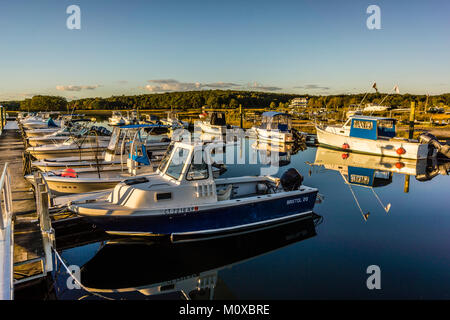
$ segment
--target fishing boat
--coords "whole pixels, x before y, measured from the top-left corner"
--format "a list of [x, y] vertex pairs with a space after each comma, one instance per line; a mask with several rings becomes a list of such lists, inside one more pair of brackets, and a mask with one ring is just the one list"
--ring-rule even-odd
[[273, 143], [292, 143], [296, 140], [294, 136], [295, 134], [292, 125], [291, 115], [285, 113], [272, 111], [262, 113], [262, 118], [261, 123], [259, 127], [252, 127], [257, 136], [259, 140], [269, 141]]
[[179, 120], [177, 115], [175, 112], [171, 111], [170, 111], [168, 112], [167, 113], [167, 118], [160, 119], [161, 123], [165, 125], [169, 126], [173, 129], [187, 128], [189, 127], [189, 123]]
[[[111, 137], [111, 132], [104, 127], [100, 126], [88, 126], [90, 125], [81, 126], [77, 124], [72, 125], [72, 124], [59, 129], [50, 134], [39, 136], [31, 137], [27, 138], [28, 144], [33, 147], [44, 145], [61, 143], [67, 140], [71, 136], [81, 136], [88, 135], [92, 136], [95, 135], [101, 137], [107, 137], [101, 139], [108, 140], [110, 135]], [[36, 129], [39, 130], [47, 130], [45, 129]]]
[[84, 216], [107, 232], [122, 235], [169, 235], [173, 238], [186, 237], [191, 239], [230, 235], [235, 232], [248, 232], [260, 227], [275, 224], [312, 213], [318, 190], [313, 188], [301, 185], [303, 178], [295, 169], [291, 168], [280, 179], [269, 176], [250, 176], [213, 179], [211, 155], [206, 150], [209, 144], [176, 142], [171, 147], [155, 173], [145, 176], [125, 180], [117, 185], [106, 200], [80, 201], [72, 203], [68, 208], [79, 215]]
[[227, 129], [231, 129], [231, 125], [227, 125], [225, 112], [220, 112], [216, 111], [214, 112], [210, 112], [207, 117], [203, 120], [196, 123], [202, 131], [202, 132], [211, 134], [220, 135], [224, 135], [227, 133]]
[[160, 160], [165, 153], [170, 143], [170, 139], [164, 136], [158, 139], [150, 137], [152, 130], [157, 129], [162, 126], [166, 128], [167, 126], [144, 124], [142, 125], [118, 126], [114, 128], [107, 147], [103, 157], [96, 155], [88, 155], [65, 157], [54, 159], [45, 159], [32, 162], [32, 166], [43, 172], [54, 171], [60, 171], [69, 168], [85, 168], [95, 172], [99, 170], [105, 171], [118, 170], [122, 170], [126, 165], [126, 161], [129, 150], [133, 140], [138, 138], [137, 133], [138, 130], [145, 131], [147, 135], [144, 142], [146, 151], [149, 155], [150, 160], [155, 163]]
[[358, 152], [370, 154], [394, 157], [404, 159], [426, 159], [427, 157], [436, 153], [430, 144], [421, 143], [417, 140], [396, 137], [396, 119], [383, 117], [379, 117], [355, 115], [350, 117], [343, 125], [329, 125], [323, 126], [316, 123], [317, 138], [320, 145], [354, 152]]
[[120, 111], [113, 111], [112, 114], [112, 116], [108, 118], [108, 122], [110, 126], [116, 126], [125, 125], [126, 123], [125, 119]]
[[51, 144], [34, 147], [29, 147], [25, 150], [30, 153], [33, 157], [39, 160], [48, 159], [54, 159], [66, 157], [75, 157], [92, 156], [101, 158], [109, 143], [109, 137], [86, 136], [78, 137], [73, 136], [68, 138], [62, 143]]
[[369, 103], [364, 107], [363, 112], [382, 112], [390, 110], [390, 107], [388, 106], [383, 106], [373, 103]]

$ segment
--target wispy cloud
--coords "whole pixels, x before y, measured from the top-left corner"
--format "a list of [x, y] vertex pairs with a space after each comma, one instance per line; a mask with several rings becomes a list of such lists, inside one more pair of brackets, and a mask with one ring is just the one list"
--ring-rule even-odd
[[90, 90], [94, 90], [102, 86], [100, 85], [57, 85], [56, 88], [59, 91], [73, 91]]
[[156, 80], [148, 80], [149, 84], [141, 88], [151, 92], [159, 92], [182, 91], [187, 91], [207, 89], [226, 89], [239, 87], [239, 84], [232, 83], [228, 82], [221, 82], [207, 83], [203, 84], [199, 82], [181, 82], [177, 80], [173, 79], [158, 79]]
[[330, 87], [315, 85], [317, 84], [307, 84], [303, 86], [297, 86], [293, 88], [297, 88], [300, 89], [315, 90], [330, 90]]
[[120, 80], [115, 82], [120, 85], [125, 85], [129, 83], [127, 80]]
[[266, 86], [259, 83], [255, 81], [255, 82], [247, 84], [247, 87], [245, 88], [252, 90], [273, 91], [277, 91], [282, 90], [282, 88], [274, 86]]

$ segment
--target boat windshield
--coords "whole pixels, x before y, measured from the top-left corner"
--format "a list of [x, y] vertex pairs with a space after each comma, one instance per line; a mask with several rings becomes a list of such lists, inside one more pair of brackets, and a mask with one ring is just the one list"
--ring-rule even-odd
[[160, 172], [164, 172], [165, 167], [166, 167], [171, 155], [172, 151], [174, 147], [174, 143], [170, 144], [166, 151], [163, 158], [162, 159], [158, 168], [158, 169]]
[[173, 155], [168, 165], [165, 173], [169, 176], [177, 180], [179, 179], [187, 162], [188, 157], [190, 152], [190, 150], [185, 148], [179, 147], [177, 147], [173, 153]]

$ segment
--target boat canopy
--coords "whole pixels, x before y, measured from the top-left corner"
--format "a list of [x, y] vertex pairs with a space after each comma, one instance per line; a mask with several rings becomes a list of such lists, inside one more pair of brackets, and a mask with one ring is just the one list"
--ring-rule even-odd
[[262, 120], [260, 128], [262, 129], [271, 130], [275, 130], [286, 131], [291, 129], [291, 115], [290, 115], [286, 113], [271, 111], [267, 112], [262, 113]]
[[381, 117], [361, 116], [353, 116], [350, 118], [351, 122], [350, 137], [361, 138], [365, 139], [376, 140], [380, 137], [392, 138], [396, 136], [395, 126], [396, 122], [396, 119], [390, 118]]
[[226, 126], [227, 125], [225, 117], [225, 112], [212, 112], [210, 115], [209, 121], [211, 125], [224, 126]]

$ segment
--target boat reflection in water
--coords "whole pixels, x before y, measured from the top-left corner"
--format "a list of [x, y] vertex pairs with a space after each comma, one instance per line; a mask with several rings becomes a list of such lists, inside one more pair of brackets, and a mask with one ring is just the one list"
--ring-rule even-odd
[[254, 151], [256, 152], [259, 157], [261, 163], [267, 165], [271, 164], [275, 164], [281, 167], [291, 164], [291, 156], [295, 155], [300, 151], [306, 150], [306, 144], [272, 144], [267, 142], [255, 141], [251, 146]]
[[98, 299], [104, 298], [115, 299], [214, 299], [233, 298], [225, 283], [220, 279], [220, 271], [281, 248], [315, 236], [316, 232], [316, 227], [322, 220], [322, 216], [312, 215], [291, 221], [279, 226], [263, 229], [250, 233], [205, 241], [171, 243], [158, 241], [154, 242], [128, 239], [110, 240], [96, 253], [94, 257], [82, 266], [80, 276], [82, 284], [88, 289], [89, 294], [85, 290], [72, 290], [69, 294], [73, 294], [77, 291], [81, 298]]
[[435, 158], [429, 159], [414, 160], [410, 159], [402, 159], [339, 151], [322, 147], [318, 147], [314, 163], [311, 165], [318, 166], [322, 166], [326, 169], [331, 170], [338, 171], [349, 188], [360, 211], [364, 219], [367, 220], [369, 216], [369, 212], [363, 212], [358, 200], [351, 186], [370, 188], [378, 202], [387, 213], [390, 210], [391, 204], [384, 205], [376, 193], [374, 188], [386, 186], [392, 183], [393, 173], [403, 174], [407, 176], [415, 176], [418, 181], [427, 181], [439, 174], [448, 174], [450, 167], [450, 163], [439, 164]]

